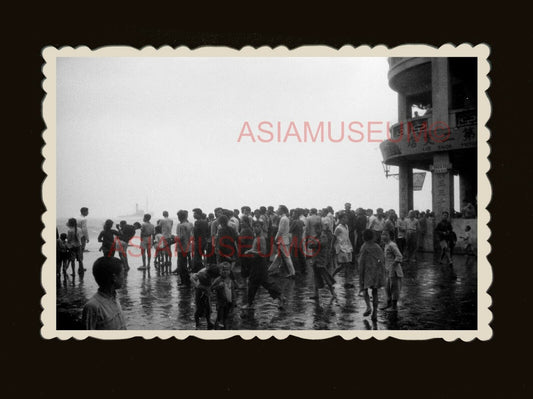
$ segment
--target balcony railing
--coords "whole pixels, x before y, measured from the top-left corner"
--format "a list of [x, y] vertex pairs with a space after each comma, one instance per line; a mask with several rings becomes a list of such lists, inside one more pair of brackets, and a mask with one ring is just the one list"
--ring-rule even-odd
[[450, 111], [448, 124], [437, 120], [436, 121], [432, 114], [427, 114], [420, 117], [414, 118], [392, 125], [390, 129], [390, 139], [381, 144], [381, 150], [385, 162], [404, 156], [412, 155], [431, 152], [452, 150], [475, 147], [477, 144], [477, 110], [473, 108]]

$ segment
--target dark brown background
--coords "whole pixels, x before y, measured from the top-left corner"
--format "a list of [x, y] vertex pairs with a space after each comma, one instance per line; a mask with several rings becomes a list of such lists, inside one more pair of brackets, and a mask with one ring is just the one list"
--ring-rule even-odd
[[[525, 333], [531, 311], [525, 284], [532, 262], [528, 253], [531, 213], [531, 177], [530, 150], [525, 142], [531, 134], [530, 110], [524, 109], [531, 91], [531, 63], [519, 46], [528, 26], [520, 18], [528, 13], [507, 3], [500, 9], [469, 9], [467, 1], [435, 4], [404, 2], [393, 7], [375, 2], [364, 7], [321, 9], [314, 5], [307, 9], [266, 9], [265, 3], [249, 4], [241, 10], [250, 14], [229, 18], [220, 9], [201, 3], [201, 15], [191, 10], [169, 8], [150, 3], [150, 8], [131, 5], [109, 9], [111, 3], [72, 3], [63, 7], [23, 5], [16, 9], [6, 5], [3, 25], [9, 32], [4, 35], [4, 98], [9, 98], [3, 120], [9, 123], [4, 132], [9, 139], [4, 147], [6, 193], [20, 209], [7, 208], [8, 226], [16, 226], [7, 242], [14, 255], [3, 266], [6, 273], [2, 276], [6, 292], [4, 332], [4, 381], [9, 397], [33, 396], [104, 397], [156, 397], [188, 395], [205, 398], [209, 392], [308, 397], [322, 395], [340, 395], [382, 397], [390, 395], [427, 398], [524, 397], [531, 386], [525, 372], [530, 369]], [[226, 45], [234, 47], [282, 44], [290, 48], [307, 44], [326, 44], [336, 48], [345, 44], [385, 44], [390, 47], [405, 43], [425, 43], [437, 46], [447, 43], [487, 43], [491, 48], [490, 97], [494, 108], [489, 127], [493, 133], [490, 176], [494, 192], [490, 207], [493, 251], [490, 257], [494, 272], [494, 282], [490, 292], [494, 300], [493, 338], [486, 342], [446, 342], [439, 340], [419, 342], [342, 340], [308, 341], [297, 339], [246, 342], [236, 338], [220, 342], [193, 339], [178, 340], [76, 341], [43, 340], [40, 335], [41, 296], [40, 271], [44, 258], [40, 253], [43, 204], [41, 200], [43, 128], [41, 116], [42, 47], [87, 45], [92, 48], [120, 43], [133, 46]]]

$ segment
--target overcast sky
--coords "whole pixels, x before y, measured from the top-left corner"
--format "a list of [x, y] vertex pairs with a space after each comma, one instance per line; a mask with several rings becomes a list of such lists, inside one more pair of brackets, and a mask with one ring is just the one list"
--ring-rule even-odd
[[[286, 142], [254, 143], [249, 136], [238, 139], [245, 122], [249, 122], [254, 135], [259, 134], [258, 125], [262, 120], [272, 123], [276, 135], [276, 125], [280, 121], [283, 139], [290, 122], [294, 122], [303, 140], [304, 121], [316, 130], [320, 122], [331, 122], [333, 139], [341, 136], [341, 122], [359, 121], [365, 126], [360, 129], [366, 134], [368, 121], [396, 123], [397, 119], [397, 96], [389, 87], [387, 79], [388, 64], [386, 58], [59, 58], [57, 65], [57, 212], [60, 217], [78, 216], [81, 205], [89, 207], [91, 216], [110, 217], [132, 213], [137, 202], [142, 209], [158, 214], [167, 209], [173, 216], [180, 209], [202, 208], [206, 214], [218, 206], [232, 209], [246, 205], [253, 207], [284, 204], [290, 207], [324, 207], [331, 204], [336, 210], [348, 201], [355, 207], [398, 209], [398, 180], [384, 177], [378, 143], [360, 142], [354, 143], [346, 139], [339, 143], [329, 143], [326, 130], [325, 142], [299, 142], [293, 135]], [[422, 192], [415, 192], [415, 209], [431, 208], [431, 179], [428, 173]], [[385, 139], [383, 132], [373, 134], [372, 138]]]

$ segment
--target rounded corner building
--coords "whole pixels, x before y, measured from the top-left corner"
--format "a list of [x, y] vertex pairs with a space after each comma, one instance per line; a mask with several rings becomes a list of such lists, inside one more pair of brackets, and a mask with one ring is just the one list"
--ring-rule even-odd
[[460, 202], [477, 205], [477, 57], [438, 57], [434, 58], [414, 57], [388, 58], [389, 66], [388, 76], [389, 86], [398, 94], [398, 123], [391, 126], [389, 139], [380, 144], [383, 160], [386, 165], [394, 165], [399, 167], [399, 205], [400, 215], [406, 215], [409, 210], [413, 209], [413, 168], [432, 172], [432, 199], [433, 211], [438, 219], [444, 210], [454, 215], [454, 174], [459, 176]]

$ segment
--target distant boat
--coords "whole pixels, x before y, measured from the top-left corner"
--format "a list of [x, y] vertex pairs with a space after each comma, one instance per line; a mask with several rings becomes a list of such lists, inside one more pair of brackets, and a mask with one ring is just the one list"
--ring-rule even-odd
[[131, 214], [127, 215], [123, 215], [119, 216], [120, 218], [139, 217], [143, 217], [145, 213], [146, 212], [142, 209], [139, 209], [139, 206], [137, 202], [135, 205], [135, 212]]

